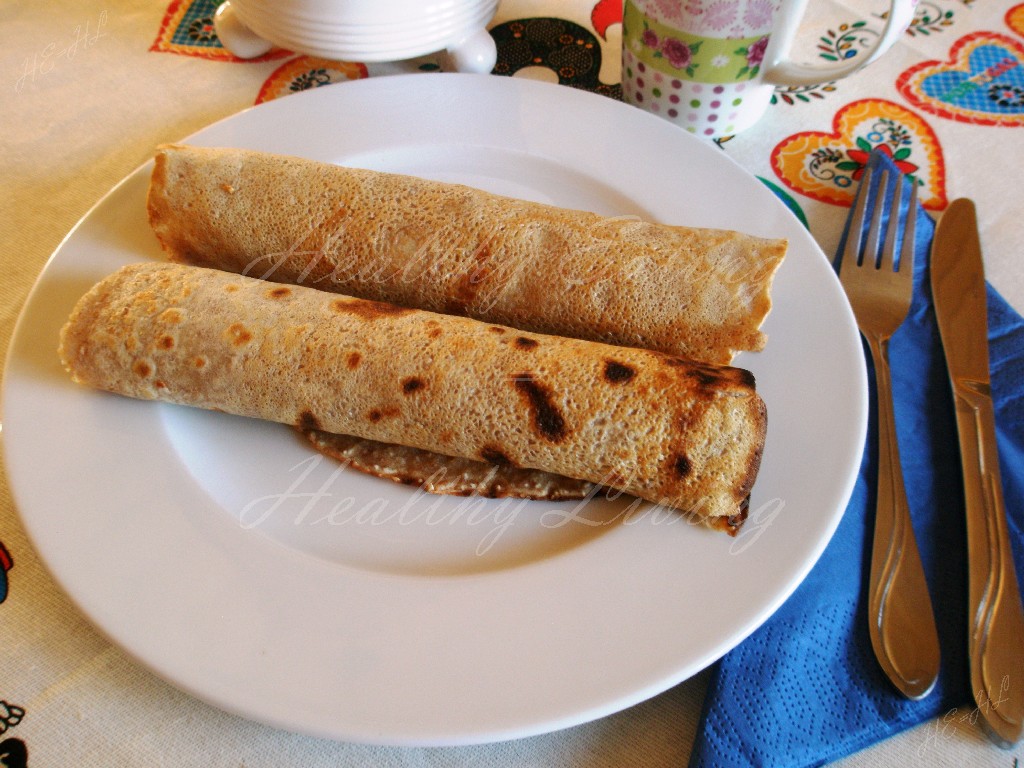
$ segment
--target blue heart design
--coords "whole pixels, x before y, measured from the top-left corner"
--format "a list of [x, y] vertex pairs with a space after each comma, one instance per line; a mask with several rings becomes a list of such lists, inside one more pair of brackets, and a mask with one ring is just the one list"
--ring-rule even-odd
[[957, 70], [946, 70], [930, 74], [921, 81], [920, 89], [925, 96], [960, 108], [985, 114], [1012, 115], [1024, 114], [1024, 66], [1015, 52], [1001, 45], [989, 44], [980, 46], [971, 52], [968, 59], [968, 72]]

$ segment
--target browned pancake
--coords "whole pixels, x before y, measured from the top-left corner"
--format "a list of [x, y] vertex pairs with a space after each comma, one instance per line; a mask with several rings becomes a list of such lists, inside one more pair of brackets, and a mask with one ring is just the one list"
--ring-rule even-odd
[[766, 431], [766, 414], [750, 374], [742, 369], [701, 364], [651, 351], [523, 332], [499, 325], [331, 294], [299, 286], [285, 286], [214, 270], [168, 264], [149, 263], [127, 266], [98, 284], [79, 302], [61, 336], [61, 357], [76, 381], [129, 396], [163, 400], [427, 450], [453, 456], [539, 470], [611, 487], [704, 517], [734, 517], [741, 514], [758, 469]]
[[760, 327], [771, 306], [769, 290], [787, 244], [731, 231], [661, 225], [629, 216], [609, 218], [500, 196], [464, 186], [238, 149], [163, 146], [158, 151], [148, 196], [149, 219], [162, 245], [174, 260], [374, 300], [476, 319], [542, 333], [645, 348], [702, 361], [727, 364], [739, 350], [760, 350], [766, 341]]

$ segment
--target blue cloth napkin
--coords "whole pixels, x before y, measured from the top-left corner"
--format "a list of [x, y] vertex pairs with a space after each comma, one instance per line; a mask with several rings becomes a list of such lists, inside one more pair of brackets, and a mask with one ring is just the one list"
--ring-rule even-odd
[[[873, 386], [867, 442], [855, 488], [837, 532], [808, 577], [774, 616], [714, 666], [690, 766], [817, 766], [843, 757], [938, 715], [953, 727], [977, 716], [971, 694], [967, 654], [966, 536], [959, 455], [952, 399], [930, 291], [929, 253], [935, 223], [919, 208], [916, 221], [915, 294], [909, 316], [891, 341], [890, 352], [899, 445], [912, 519], [936, 613], [942, 657], [940, 676], [933, 692], [922, 701], [908, 701], [892, 687], [875, 660], [869, 640], [866, 597], [877, 478], [877, 426]], [[988, 308], [992, 386], [1005, 499], [1019, 582], [1024, 586], [1024, 321], [989, 285]], [[889, 159], [876, 153], [869, 162], [896, 172]]]

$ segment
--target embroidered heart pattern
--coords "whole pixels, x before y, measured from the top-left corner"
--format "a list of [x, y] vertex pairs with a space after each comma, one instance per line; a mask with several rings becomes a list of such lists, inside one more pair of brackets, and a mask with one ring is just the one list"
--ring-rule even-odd
[[877, 99], [864, 99], [847, 104], [834, 115], [832, 133], [811, 131], [794, 134], [778, 144], [771, 153], [771, 165], [778, 178], [789, 188], [821, 202], [844, 206], [851, 206], [856, 190], [856, 183], [862, 175], [870, 153], [876, 149], [890, 155], [902, 172], [918, 180], [920, 198], [925, 208], [939, 211], [946, 206], [944, 161], [939, 141], [931, 127], [917, 114], [895, 103]]
[[1006, 14], [1005, 20], [1010, 29], [1024, 38], [1024, 4], [1020, 4], [1009, 9]]
[[960, 39], [953, 45], [947, 62], [926, 61], [912, 67], [901, 74], [896, 83], [898, 91], [909, 101], [922, 109], [945, 118], [982, 125], [1005, 126], [1024, 126], [1024, 45], [1010, 37], [990, 32], [976, 32]]
[[335, 61], [309, 56], [299, 56], [278, 67], [263, 84], [255, 102], [258, 104], [304, 90], [343, 81], [360, 79], [368, 77], [368, 72], [364, 63]]

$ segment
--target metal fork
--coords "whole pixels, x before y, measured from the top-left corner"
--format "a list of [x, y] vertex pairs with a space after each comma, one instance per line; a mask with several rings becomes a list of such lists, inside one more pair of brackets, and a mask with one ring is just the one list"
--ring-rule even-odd
[[[914, 181], [906, 214], [901, 213], [903, 178], [897, 175], [880, 259], [878, 252], [879, 229], [886, 205], [889, 177], [884, 168], [872, 196], [873, 166], [869, 166], [860, 187], [840, 267], [840, 278], [874, 362], [878, 409], [878, 479], [876, 516], [872, 551], [869, 594], [869, 631], [875, 655], [888, 678], [906, 697], [917, 700], [929, 694], [938, 676], [939, 646], [932, 606], [910, 518], [897, 443], [888, 352], [889, 339], [906, 318], [912, 298], [917, 185]], [[863, 254], [860, 254], [864, 219], [869, 197], [873, 197], [870, 224]], [[904, 232], [897, 259], [896, 238], [901, 220]]]

